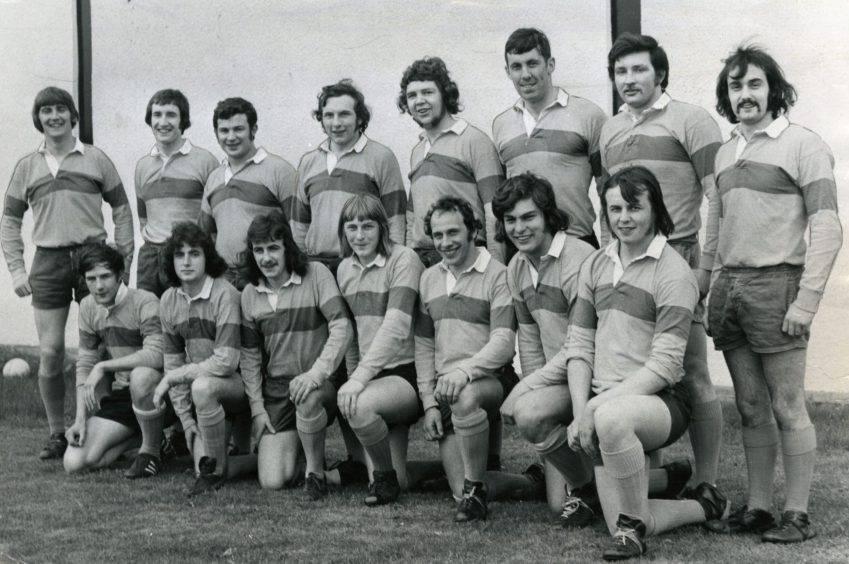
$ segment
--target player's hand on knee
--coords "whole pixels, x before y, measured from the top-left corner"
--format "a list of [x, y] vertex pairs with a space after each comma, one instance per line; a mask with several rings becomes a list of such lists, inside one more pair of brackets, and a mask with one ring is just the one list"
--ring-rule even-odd
[[29, 281], [25, 278], [21, 283], [15, 286], [14, 291], [18, 297], [26, 297], [32, 294], [32, 290]]
[[66, 439], [71, 446], [78, 447], [84, 446], [86, 435], [86, 424], [84, 420], [82, 421], [76, 421], [66, 432]]
[[812, 321], [813, 321], [814, 313], [806, 311], [793, 304], [791, 304], [784, 318], [782, 325], [782, 331], [791, 336], [797, 337], [809, 334]]
[[424, 430], [425, 438], [430, 441], [440, 440], [444, 436], [444, 432], [442, 422], [442, 416], [439, 407], [432, 407], [425, 410], [424, 421]]
[[164, 399], [170, 388], [170, 383], [167, 377], [163, 377], [159, 382], [156, 387], [153, 394], [152, 401], [156, 407], [161, 409], [165, 407]]
[[469, 382], [469, 377], [463, 372], [458, 370], [454, 370], [439, 377], [436, 384], [434, 395], [437, 400], [444, 403], [453, 404], [459, 399], [459, 396], [463, 389]]
[[598, 450], [598, 439], [595, 428], [594, 415], [594, 411], [586, 409], [583, 414], [579, 423], [579, 433], [581, 448], [589, 457], [595, 461], [600, 460], [600, 454]]
[[361, 381], [349, 379], [337, 392], [337, 404], [341, 414], [346, 420], [356, 415], [356, 411], [358, 396], [365, 389], [365, 385]]
[[315, 378], [304, 373], [292, 379], [289, 384], [289, 390], [290, 398], [296, 405], [301, 403], [306, 400], [309, 394], [320, 387], [321, 383]]
[[576, 452], [578, 452], [582, 450], [580, 435], [580, 426], [578, 420], [574, 420], [567, 426], [567, 443], [570, 449]]
[[251, 441], [252, 445], [258, 445], [259, 441], [264, 433], [275, 434], [277, 433], [271, 422], [267, 412], [262, 412], [253, 417], [252, 420]]

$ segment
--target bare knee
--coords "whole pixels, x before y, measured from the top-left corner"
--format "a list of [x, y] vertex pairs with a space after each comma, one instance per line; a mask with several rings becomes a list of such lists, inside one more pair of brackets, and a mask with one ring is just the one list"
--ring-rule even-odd
[[133, 397], [141, 397], [152, 393], [156, 386], [162, 378], [162, 373], [154, 369], [146, 367], [137, 367], [130, 372], [130, 389]]
[[627, 418], [622, 416], [622, 412], [618, 407], [616, 401], [609, 401], [597, 408], [594, 414], [594, 419], [596, 431], [601, 445], [606, 445], [607, 448], [617, 448], [630, 437], [634, 435], [634, 428], [632, 422]]
[[471, 414], [481, 407], [480, 399], [474, 389], [470, 386], [466, 386], [462, 390], [458, 398], [451, 406], [452, 414], [458, 417], [465, 417]]
[[67, 474], [81, 473], [90, 469], [86, 462], [86, 454], [82, 448], [70, 446], [66, 450], [63, 459], [63, 465]]
[[191, 385], [191, 391], [192, 401], [196, 408], [201, 410], [214, 408], [213, 404], [217, 404], [214, 383], [211, 377], [205, 376], [201, 376], [194, 380]]
[[312, 418], [319, 415], [320, 411], [324, 409], [323, 398], [320, 388], [308, 394], [306, 398], [301, 403], [296, 405], [296, 412], [303, 417]]
[[797, 393], [795, 390], [787, 392], [781, 391], [773, 395], [772, 402], [772, 410], [776, 421], [780, 430], [789, 430], [802, 428], [810, 425], [810, 419], [807, 410], [803, 393]]
[[773, 416], [768, 398], [745, 398], [738, 395], [735, 399], [736, 405], [741, 417], [741, 422], [744, 427], [757, 427], [769, 424], [773, 421]]
[[525, 439], [533, 443], [539, 443], [543, 441], [550, 431], [551, 427], [551, 419], [547, 414], [542, 412], [536, 402], [531, 399], [526, 399], [527, 395], [521, 398], [516, 402], [513, 415], [517, 428]]

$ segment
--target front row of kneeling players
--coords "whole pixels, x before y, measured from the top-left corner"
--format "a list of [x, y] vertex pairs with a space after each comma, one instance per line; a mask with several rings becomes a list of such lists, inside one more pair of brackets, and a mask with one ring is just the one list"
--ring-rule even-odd
[[[81, 302], [77, 419], [70, 431], [65, 466], [69, 472], [109, 464], [132, 445], [140, 426], [143, 443], [126, 476], [134, 479], [159, 473], [162, 427], [179, 417], [198, 473], [189, 495], [217, 489], [228, 478], [257, 468], [261, 487], [275, 489], [305, 481], [305, 494], [313, 500], [327, 495], [324, 457], [326, 429], [337, 412], [346, 419], [368, 454], [373, 468], [366, 505], [390, 503], [420, 479], [417, 463], [406, 464], [406, 429], [423, 415], [425, 438], [438, 441], [445, 474], [457, 501], [456, 522], [487, 518], [487, 501], [502, 496], [532, 496], [542, 488], [542, 470], [536, 467], [522, 476], [487, 470], [490, 423], [501, 412], [566, 479], [568, 496], [548, 494], [567, 525], [583, 526], [601, 509], [617, 541], [605, 558], [630, 557], [645, 550], [643, 536], [689, 523], [724, 518], [729, 504], [713, 485], [703, 483], [688, 491], [686, 500], [649, 500], [647, 453], [672, 443], [685, 432], [691, 406], [681, 385], [683, 356], [699, 289], [689, 267], [665, 242], [673, 227], [655, 177], [646, 169], [634, 166], [610, 177], [601, 191], [604, 216], [617, 241], [600, 251], [565, 233], [569, 218], [555, 207], [551, 184], [529, 173], [507, 180], [492, 202], [502, 238], [508, 237], [520, 251], [507, 268], [473, 243], [480, 224], [467, 202], [443, 197], [430, 209], [424, 225], [443, 261], [426, 270], [414, 252], [391, 241], [383, 205], [373, 196], [358, 195], [346, 202], [337, 230], [345, 255], [335, 279], [323, 264], [306, 260], [281, 213], [258, 216], [250, 225], [241, 269], [249, 282], [241, 296], [223, 276], [227, 267], [208, 235], [193, 223], [178, 224], [165, 246], [165, 274], [171, 285], [158, 304], [153, 294], [122, 285], [123, 256], [105, 244], [88, 245], [80, 255], [80, 269], [92, 294]], [[250, 412], [255, 449], [239, 447], [240, 456], [228, 455], [228, 420]], [[518, 318], [520, 356], [527, 376], [513, 388], [511, 365]], [[348, 381], [333, 381], [340, 363], [347, 362]], [[96, 362], [102, 345], [112, 360]]]

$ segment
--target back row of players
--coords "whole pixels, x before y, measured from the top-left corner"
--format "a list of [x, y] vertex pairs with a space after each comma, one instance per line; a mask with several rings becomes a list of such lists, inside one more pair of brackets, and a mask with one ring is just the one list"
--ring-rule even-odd
[[[419, 59], [404, 71], [397, 105], [425, 130], [412, 152], [409, 199], [394, 154], [364, 135], [370, 116], [361, 93], [347, 80], [323, 88], [314, 114], [329, 137], [295, 168], [254, 144], [258, 116], [249, 102], [236, 97], [219, 102], [212, 119], [225, 159], [221, 164], [182, 136], [190, 124], [188, 102], [178, 90], [155, 93], [145, 113], [157, 144], [136, 166], [135, 186], [143, 239], [137, 266], [137, 286], [162, 296], [162, 301], [119, 284], [133, 257], [133, 221], [121, 181], [107, 156], [72, 135], [78, 116], [70, 95], [53, 87], [38, 93], [33, 110], [34, 125], [46, 136], [40, 149], [19, 162], [7, 191], [0, 237], [18, 296], [32, 295], [41, 350], [39, 384], [52, 434], [41, 458], [60, 458], [67, 448], [63, 417], [64, 328], [71, 299], [93, 292], [81, 305], [77, 416], [65, 462], [70, 471], [107, 464], [126, 449], [138, 424], [145, 438], [129, 476], [156, 475], [166, 389], [200, 465], [192, 493], [217, 488], [226, 476], [258, 462], [226, 455], [225, 414], [250, 410], [259, 447], [258, 473], [263, 487], [282, 487], [300, 474], [298, 451], [303, 448], [307, 494], [314, 498], [325, 495], [324, 430], [337, 407], [365, 448], [373, 467], [367, 504], [392, 502], [407, 481], [406, 441], [391, 433], [425, 415], [425, 436], [438, 440], [447, 477], [458, 500], [457, 520], [485, 519], [487, 497], [532, 490], [540, 469], [523, 476], [486, 471], [488, 454], [498, 453], [498, 410], [534, 444], [552, 475], [560, 471], [568, 493], [547, 492], [569, 526], [590, 521], [597, 496], [616, 542], [604, 555], [614, 560], [645, 552], [644, 536], [705, 519], [717, 533], [757, 532], [770, 542], [797, 542], [814, 536], [806, 513], [817, 439], [804, 403], [805, 352], [810, 325], [841, 242], [831, 151], [815, 134], [786, 120], [796, 94], [774, 59], [757, 47], [739, 48], [728, 57], [717, 81], [717, 111], [738, 126], [725, 144], [707, 111], [668, 96], [669, 67], [665, 52], [652, 37], [623, 34], [608, 53], [609, 73], [625, 105], [609, 120], [597, 106], [552, 85], [555, 62], [546, 36], [536, 29], [518, 29], [505, 45], [506, 70], [521, 98], [493, 122], [494, 141], [459, 117], [459, 91], [440, 58]], [[724, 354], [735, 386], [749, 473], [748, 503], [728, 517], [726, 500], [716, 488], [722, 415], [706, 366], [705, 321]], [[689, 463], [672, 463], [651, 472], [643, 455], [675, 441], [688, 426], [695, 457], [694, 488], [681, 489], [691, 474]], [[773, 472], [780, 443], [788, 491], [780, 523], [771, 514]], [[23, 260], [22, 216], [32, 205], [37, 251], [28, 277]], [[87, 242], [104, 240], [101, 200], [112, 205], [117, 251]], [[600, 188], [602, 251], [593, 231], [595, 215], [588, 193], [593, 177]], [[515, 311], [523, 380], [511, 386]], [[703, 196], [710, 200], [704, 249], [697, 242]], [[650, 486], [685, 499], [648, 502]], [[113, 374], [113, 391], [102, 399], [97, 384]], [[346, 353], [349, 376], [330, 385]], [[101, 343], [111, 360], [97, 361]], [[701, 301], [711, 289], [708, 314]]]

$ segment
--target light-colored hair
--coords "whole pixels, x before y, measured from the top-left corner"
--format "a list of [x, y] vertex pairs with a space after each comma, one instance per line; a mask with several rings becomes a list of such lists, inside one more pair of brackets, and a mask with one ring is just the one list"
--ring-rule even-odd
[[379, 199], [369, 194], [357, 194], [350, 198], [343, 206], [338, 225], [338, 237], [343, 256], [347, 257], [353, 255], [353, 250], [347, 240], [344, 227], [345, 223], [354, 220], [372, 220], [377, 223], [379, 231], [379, 238], [377, 246], [377, 252], [386, 257], [390, 256], [392, 243], [389, 231], [388, 217], [384, 207]]

